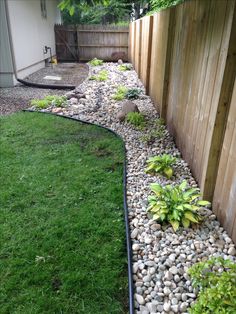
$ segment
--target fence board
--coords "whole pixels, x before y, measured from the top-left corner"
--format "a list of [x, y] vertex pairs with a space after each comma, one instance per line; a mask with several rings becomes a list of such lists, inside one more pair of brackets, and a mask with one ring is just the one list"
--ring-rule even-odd
[[142, 39], [142, 19], [135, 21], [135, 43], [134, 60], [134, 67], [139, 76], [140, 74], [142, 63], [141, 55], [142, 53], [142, 47], [141, 43]]
[[142, 19], [142, 25], [141, 44], [141, 48], [140, 46], [141, 52], [141, 60], [140, 73], [140, 77], [146, 89], [147, 94], [149, 91], [149, 84], [151, 57], [152, 36], [153, 20], [153, 16], [147, 16], [143, 18]]
[[233, 238], [236, 243], [236, 236], [235, 227], [233, 228], [236, 224], [236, 160], [236, 105], [236, 79], [235, 81], [234, 88], [226, 129], [220, 160], [218, 173], [217, 176], [216, 187], [214, 192], [213, 205], [214, 210], [217, 216], [224, 226], [233, 237]]

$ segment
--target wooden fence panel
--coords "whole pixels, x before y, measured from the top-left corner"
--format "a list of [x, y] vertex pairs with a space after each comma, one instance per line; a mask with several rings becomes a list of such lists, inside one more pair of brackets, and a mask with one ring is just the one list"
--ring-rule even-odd
[[151, 53], [150, 77], [149, 84], [150, 85], [149, 89], [149, 93], [152, 99], [157, 106], [162, 113], [163, 103], [163, 93], [165, 81], [166, 80], [165, 76], [166, 70], [167, 50], [169, 27], [169, 22], [170, 10], [165, 10], [158, 13], [154, 14], [153, 19], [153, 29]]
[[116, 61], [121, 58], [124, 61], [128, 61], [128, 45], [129, 31], [128, 27], [104, 25], [85, 25], [73, 26], [55, 25], [56, 50], [58, 59], [60, 61], [87, 61], [96, 57], [104, 60], [105, 61]]
[[78, 50], [77, 31], [76, 26], [72, 26], [56, 25], [54, 27], [55, 34], [56, 52], [58, 61], [78, 61], [79, 59]]
[[236, 80], [235, 80], [233, 96], [232, 97], [230, 109], [227, 122], [225, 136], [220, 159], [219, 168], [217, 176], [216, 187], [214, 192], [213, 205], [214, 211], [221, 222], [226, 229], [232, 236], [236, 244]]
[[140, 73], [140, 77], [146, 89], [147, 94], [149, 91], [149, 84], [150, 72], [151, 54], [152, 40], [153, 16], [147, 16], [143, 18], [142, 19], [142, 24], [141, 45], [141, 60]]
[[134, 60], [134, 67], [139, 76], [140, 76], [140, 72], [142, 64], [141, 54], [142, 54], [141, 48], [142, 48], [141, 42], [142, 40], [142, 19], [135, 21], [135, 43]]
[[134, 64], [134, 60], [135, 46], [135, 22], [131, 22], [129, 26], [129, 44], [128, 51], [129, 63], [130, 61], [133, 65]]
[[128, 27], [113, 26], [107, 25], [79, 25], [77, 29], [78, 31], [78, 43], [80, 59], [81, 61], [85, 61], [90, 60], [96, 57], [106, 61], [116, 61], [121, 58], [124, 61], [128, 61], [128, 43], [129, 31]]

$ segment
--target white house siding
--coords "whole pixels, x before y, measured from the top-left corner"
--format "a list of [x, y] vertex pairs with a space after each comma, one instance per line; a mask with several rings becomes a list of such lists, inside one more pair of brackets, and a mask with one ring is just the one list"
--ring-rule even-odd
[[11, 53], [7, 23], [5, 1], [0, 0], [0, 87], [5, 87], [14, 85], [13, 84], [13, 69]]
[[48, 46], [52, 48], [52, 54], [55, 54], [55, 47], [54, 24], [61, 22], [60, 14], [57, 8], [58, 0], [46, 0], [46, 4], [47, 18], [42, 17], [41, 11], [40, 0], [7, 0], [12, 38], [17, 74], [19, 78], [22, 78], [45, 66], [45, 59], [50, 57], [49, 52], [46, 54], [43, 53], [44, 46]]

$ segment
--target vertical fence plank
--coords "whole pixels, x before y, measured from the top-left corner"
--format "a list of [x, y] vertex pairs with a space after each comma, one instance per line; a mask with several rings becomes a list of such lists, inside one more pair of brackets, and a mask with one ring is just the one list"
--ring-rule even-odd
[[147, 16], [143, 18], [142, 19], [142, 32], [141, 37], [142, 35], [141, 44], [141, 59], [142, 61], [140, 71], [140, 78], [144, 85], [147, 93], [149, 92], [149, 88], [150, 68], [151, 58], [152, 38], [153, 18], [153, 16]]
[[162, 112], [163, 104], [163, 90], [165, 82], [165, 75], [167, 55], [167, 46], [168, 38], [169, 20], [170, 10], [165, 10], [158, 13], [154, 14], [153, 19], [153, 31], [152, 40], [151, 55], [150, 76], [149, 89], [149, 93], [152, 99], [158, 108], [160, 112]]

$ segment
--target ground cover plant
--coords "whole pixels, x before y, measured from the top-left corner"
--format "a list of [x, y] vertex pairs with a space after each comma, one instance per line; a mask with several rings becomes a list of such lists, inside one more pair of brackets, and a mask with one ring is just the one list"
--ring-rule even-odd
[[138, 129], [142, 130], [145, 127], [146, 123], [144, 115], [138, 112], [129, 112], [126, 117], [126, 121], [137, 128]]
[[128, 71], [132, 70], [132, 65], [130, 64], [122, 64], [118, 66], [118, 69], [121, 71]]
[[35, 107], [37, 109], [45, 109], [52, 105], [56, 107], [62, 107], [66, 106], [67, 102], [67, 98], [65, 96], [49, 95], [41, 99], [34, 99], [31, 101], [31, 105]]
[[147, 167], [145, 170], [146, 173], [154, 174], [159, 173], [165, 176], [169, 179], [173, 176], [173, 170], [172, 166], [175, 164], [176, 160], [176, 158], [171, 155], [167, 154], [164, 154], [162, 155], [151, 157], [147, 160]]
[[169, 185], [162, 186], [161, 184], [155, 183], [150, 185], [152, 193], [155, 194], [148, 197], [149, 206], [148, 206], [147, 210], [153, 214], [153, 219], [160, 221], [161, 223], [166, 222], [170, 223], [175, 231], [179, 229], [180, 226], [187, 228], [189, 227], [191, 223], [198, 223], [202, 220], [199, 214], [199, 209], [203, 206], [208, 206], [211, 204], [207, 201], [198, 199], [202, 196], [201, 195], [198, 188], [191, 188], [187, 186], [187, 181], [184, 180], [181, 184], [173, 186]]
[[20, 113], [0, 118], [0, 145], [1, 149], [0, 170], [1, 182], [0, 205], [0, 223], [1, 227], [0, 248], [0, 276], [1, 280], [0, 291], [0, 313], [35, 313], [126, 313], [127, 293], [126, 253], [125, 246], [125, 231], [123, 217], [123, 194], [122, 189], [123, 147], [121, 141], [105, 130], [56, 116], [37, 113]]
[[118, 86], [116, 93], [113, 95], [113, 99], [116, 100], [118, 100], [119, 101], [124, 99], [126, 95], [127, 91], [127, 88], [124, 86]]
[[236, 313], [236, 264], [228, 259], [224, 260], [223, 258], [219, 257], [217, 258], [212, 258], [206, 261], [201, 262], [194, 265], [188, 271], [192, 279], [193, 286], [201, 290], [200, 291], [196, 303], [191, 307], [190, 312], [192, 314], [199, 314], [204, 313], [209, 314], [213, 313], [220, 314], [232, 314]]
[[93, 66], [99, 66], [103, 64], [103, 60], [95, 58], [90, 61], [89, 62], [90, 65]]
[[153, 144], [156, 140], [164, 138], [165, 132], [164, 120], [160, 118], [158, 119], [156, 119], [154, 125], [154, 129], [153, 129], [148, 133], [141, 136], [140, 139], [143, 142], [148, 144], [149, 145]]
[[125, 96], [126, 96], [127, 99], [137, 99], [139, 96], [141, 92], [141, 89], [135, 88], [131, 88], [133, 89], [128, 89], [128, 90]]
[[102, 70], [96, 75], [94, 75], [90, 76], [89, 80], [102, 81], [106, 81], [108, 78], [108, 71], [106, 70]]

